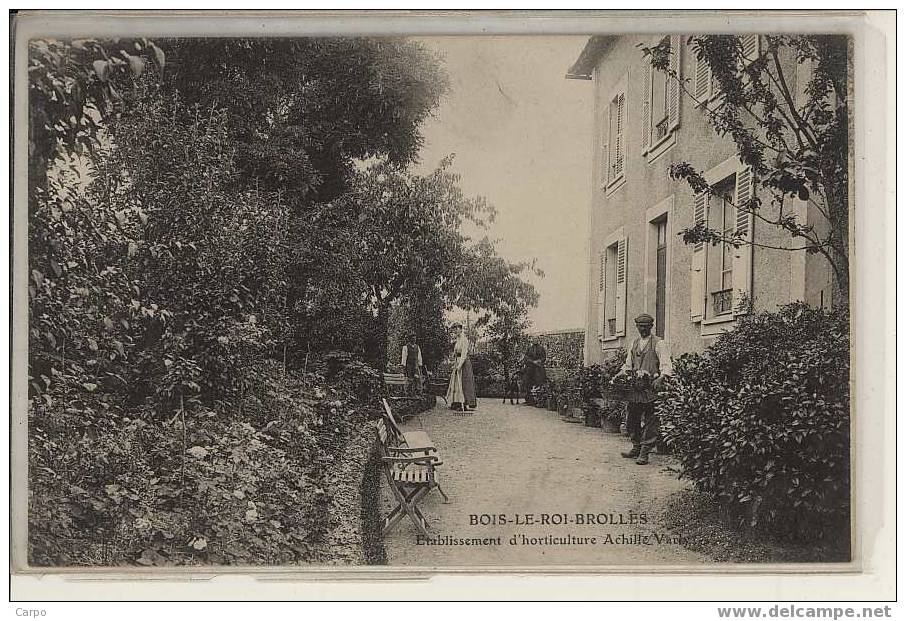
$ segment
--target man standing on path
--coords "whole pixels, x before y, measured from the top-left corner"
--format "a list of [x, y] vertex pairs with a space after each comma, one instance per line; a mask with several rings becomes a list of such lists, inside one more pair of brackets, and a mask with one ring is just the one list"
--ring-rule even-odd
[[538, 338], [534, 337], [526, 351], [524, 359], [523, 383], [523, 387], [525, 398], [525, 405], [534, 405], [534, 396], [531, 391], [534, 387], [544, 385], [547, 381], [545, 366], [546, 358], [546, 350], [541, 344]]
[[423, 360], [420, 348], [416, 342], [416, 336], [414, 332], [409, 334], [407, 344], [403, 346], [400, 365], [404, 373], [409, 379], [410, 383], [415, 395], [421, 395], [423, 390]]
[[[620, 372], [621, 376], [631, 370], [641, 375], [647, 374], [654, 379], [654, 389], [659, 389], [663, 383], [663, 378], [673, 372], [672, 363], [668, 344], [662, 339], [652, 334], [654, 320], [649, 314], [642, 314], [634, 319], [639, 335], [628, 350], [625, 362]], [[636, 464], [645, 465], [649, 463], [649, 453], [655, 448], [659, 435], [659, 423], [654, 402], [648, 403], [629, 403], [626, 426], [633, 445], [630, 451], [620, 453], [624, 458], [636, 458]]]

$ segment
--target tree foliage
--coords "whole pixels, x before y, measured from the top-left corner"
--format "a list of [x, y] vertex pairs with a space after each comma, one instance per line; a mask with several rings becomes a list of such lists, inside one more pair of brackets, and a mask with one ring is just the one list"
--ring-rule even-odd
[[[476, 254], [465, 225], [481, 227], [494, 211], [483, 199], [465, 197], [447, 163], [424, 177], [407, 171], [421, 143], [419, 126], [439, 100], [445, 84], [438, 63], [417, 44], [389, 39], [230, 40], [33, 42], [30, 49], [29, 390], [31, 553], [35, 564], [315, 562], [323, 552], [330, 499], [328, 471], [374, 405], [379, 373], [354, 358], [366, 355], [383, 366], [387, 315], [394, 303], [406, 309], [430, 356], [441, 357], [448, 340], [442, 314], [460, 297], [459, 265], [477, 255], [489, 265], [495, 260], [490, 246]], [[101, 544], [112, 542], [120, 552], [109, 558]], [[339, 348], [352, 354], [324, 355]]]
[[484, 329], [484, 335], [490, 343], [489, 355], [494, 371], [502, 377], [506, 382], [521, 371], [523, 353], [528, 345], [528, 333], [531, 323], [527, 316], [527, 308], [520, 306], [500, 305]]
[[94, 149], [105, 117], [114, 113], [123, 90], [147, 73], [160, 72], [165, 65], [165, 54], [156, 44], [146, 39], [123, 39], [100, 41], [93, 39], [78, 39], [67, 41], [37, 39], [30, 42], [28, 49], [29, 108], [29, 160], [30, 190], [35, 191], [45, 188], [47, 172], [58, 155], [74, 152], [81, 153]]
[[420, 127], [446, 90], [446, 77], [438, 61], [420, 44], [396, 38], [190, 38], [162, 41], [172, 67], [165, 76], [165, 86], [179, 93], [189, 106], [214, 107], [225, 112], [240, 174], [238, 181], [285, 192], [295, 207], [336, 198], [355, 171], [354, 162], [375, 156], [402, 166], [414, 160], [423, 142]]
[[[789, 232], [793, 243], [780, 249], [822, 254], [833, 270], [841, 301], [846, 305], [849, 282], [848, 236], [849, 225], [848, 164], [850, 119], [848, 89], [849, 38], [842, 35], [762, 35], [758, 53], [749, 58], [741, 37], [730, 35], [691, 36], [688, 41], [696, 58], [706, 62], [714, 79], [715, 101], [698, 101], [688, 85], [691, 78], [683, 79], [669, 68], [669, 46], [662, 45], [644, 49], [655, 68], [668, 74], [669, 79], [681, 80], [682, 87], [702, 111], [718, 135], [730, 137], [736, 144], [741, 162], [751, 168], [763, 192], [736, 208], [750, 213], [760, 222]], [[700, 224], [683, 231], [685, 243], [726, 241], [735, 245], [746, 243], [765, 246]], [[671, 165], [670, 175], [687, 181], [696, 193], [715, 193], [692, 163], [683, 162]], [[788, 202], [793, 198], [806, 201], [824, 220], [820, 225], [801, 221], [791, 210]], [[810, 68], [805, 86], [797, 78], [797, 68]]]
[[[531, 284], [519, 277], [530, 265], [510, 263], [498, 256], [492, 243], [486, 237], [474, 243], [466, 232], [467, 225], [482, 231], [495, 216], [495, 209], [480, 197], [466, 197], [459, 186], [459, 176], [449, 171], [453, 158], [447, 158], [429, 175], [417, 175], [388, 162], [380, 162], [359, 172], [352, 181], [350, 189], [320, 213], [334, 225], [347, 232], [345, 251], [365, 288], [359, 295], [375, 319], [371, 339], [365, 343], [366, 354], [382, 368], [386, 361], [385, 347], [390, 309], [398, 301], [427, 310], [429, 318], [436, 315], [436, 309], [456, 306], [470, 310], [483, 310], [487, 314], [481, 323], [505, 304], [524, 308], [537, 302], [537, 294]], [[433, 321], [432, 337], [441, 337], [437, 324]]]

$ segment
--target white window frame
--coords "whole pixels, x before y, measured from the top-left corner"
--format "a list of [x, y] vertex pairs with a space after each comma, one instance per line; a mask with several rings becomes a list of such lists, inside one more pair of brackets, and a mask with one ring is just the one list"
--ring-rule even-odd
[[[740, 313], [736, 312], [714, 316], [708, 312], [709, 307], [708, 268], [709, 264], [708, 253], [713, 250], [711, 244], [704, 244], [704, 254], [703, 261], [704, 267], [702, 293], [704, 297], [704, 304], [702, 318], [695, 323], [700, 323], [702, 336], [710, 336], [732, 328], [736, 324], [736, 320]], [[712, 187], [732, 176], [736, 179], [746, 168], [738, 157], [734, 156], [725, 160], [702, 175], [706, 183]], [[743, 250], [748, 249], [748, 271], [741, 276], [747, 280], [747, 294], [752, 295], [752, 259], [751, 246], [743, 247]], [[705, 222], [710, 222], [710, 204], [707, 204], [705, 215]], [[734, 292], [736, 281], [734, 275]], [[737, 268], [734, 264], [734, 273]]]
[[[653, 118], [654, 100], [654, 84], [655, 74], [662, 73], [650, 66], [650, 59], [646, 57], [642, 60], [646, 67], [643, 73], [643, 109], [642, 118], [643, 144], [642, 151], [650, 164], [676, 144], [682, 105], [682, 89], [677, 81], [667, 75], [665, 83], [666, 110], [668, 126], [666, 134], [655, 141], [654, 136], [655, 127]], [[649, 42], [649, 47], [654, 47], [660, 44], [664, 38], [669, 38], [671, 43], [671, 68], [676, 72], [682, 81], [682, 57], [683, 37], [679, 35], [659, 35], [652, 38]], [[675, 91], [673, 95], [676, 101], [671, 104], [671, 88]], [[671, 119], [670, 106], [676, 106]]]
[[[725, 244], [721, 243], [715, 246], [709, 243], [705, 245], [704, 272], [703, 276], [705, 301], [702, 324], [721, 323], [734, 319], [734, 314], [731, 309], [729, 313], [714, 314], [712, 309], [711, 296], [716, 292], [723, 289], [712, 290], [711, 283], [712, 279], [718, 279], [723, 285], [723, 274], [726, 270], [725, 261]], [[721, 229], [721, 234], [724, 235], [723, 226], [716, 227], [710, 222], [716, 207], [713, 195], [707, 204], [706, 215], [706, 225], [713, 230]], [[734, 170], [724, 177], [708, 185], [712, 186], [722, 184], [732, 179], [731, 186], [735, 188], [738, 170]], [[720, 268], [715, 268], [711, 263], [711, 252], [719, 252], [721, 256], [717, 258]], [[735, 229], [736, 209], [734, 205], [730, 205], [732, 212], [731, 220]], [[731, 275], [730, 291], [733, 290], [732, 272], [733, 268], [733, 262], [731, 257], [729, 270]], [[728, 208], [722, 200], [721, 204], [723, 208]]]
[[657, 241], [657, 223], [665, 217], [667, 222], [667, 250], [665, 296], [665, 315], [664, 340], [669, 339], [671, 332], [670, 325], [673, 275], [672, 271], [674, 246], [672, 242], [673, 228], [675, 224], [674, 217], [675, 197], [672, 195], [646, 210], [646, 221], [647, 225], [645, 255], [645, 285], [643, 291], [643, 306], [646, 313], [656, 318], [656, 305], [657, 265], [656, 261]]

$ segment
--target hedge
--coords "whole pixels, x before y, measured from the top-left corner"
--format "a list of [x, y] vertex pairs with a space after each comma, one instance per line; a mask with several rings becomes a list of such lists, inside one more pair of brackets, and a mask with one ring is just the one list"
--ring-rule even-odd
[[848, 528], [850, 505], [850, 405], [849, 376], [850, 360], [849, 315], [844, 311], [822, 311], [797, 302], [774, 312], [764, 312], [740, 318], [734, 331], [722, 335], [702, 355], [686, 354], [675, 360], [675, 374], [668, 383], [659, 407], [663, 437], [682, 463], [681, 476], [693, 480], [698, 489], [714, 494], [731, 519], [787, 536], [810, 540]]
[[371, 494], [371, 483], [359, 493], [374, 429], [369, 420], [377, 417], [375, 373], [353, 361], [336, 361], [331, 370], [335, 384], [329, 387], [321, 373], [286, 372], [275, 362], [256, 363], [244, 376], [250, 389], [240, 401], [216, 409], [195, 405], [183, 413], [119, 404], [102, 408], [103, 402], [56, 395], [31, 405], [29, 412], [29, 562], [32, 566], [259, 564], [371, 562], [378, 554], [360, 550], [363, 545], [379, 549], [379, 542], [365, 541], [370, 535], [359, 533], [359, 494]]

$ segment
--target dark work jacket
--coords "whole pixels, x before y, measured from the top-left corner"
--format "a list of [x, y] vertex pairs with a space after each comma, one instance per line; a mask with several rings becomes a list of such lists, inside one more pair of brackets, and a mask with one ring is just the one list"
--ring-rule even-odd
[[[546, 352], [543, 346], [539, 345], [530, 345], [525, 354], [525, 365], [524, 369], [525, 381], [527, 384], [536, 385], [544, 384], [547, 380], [546, 371], [544, 365], [546, 358]], [[540, 360], [537, 365], [533, 364], [530, 360]]]

